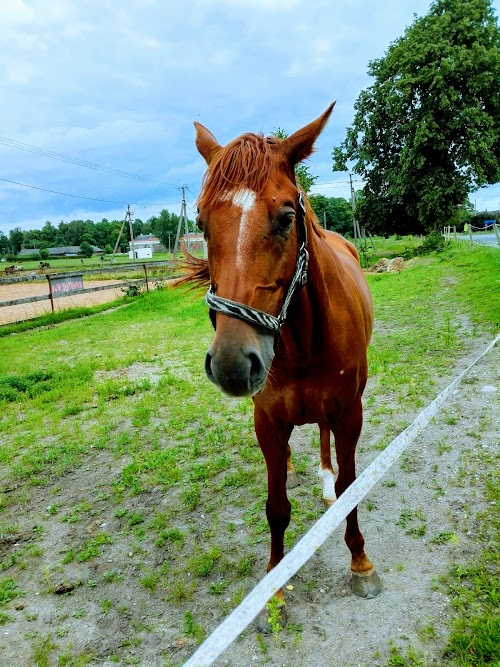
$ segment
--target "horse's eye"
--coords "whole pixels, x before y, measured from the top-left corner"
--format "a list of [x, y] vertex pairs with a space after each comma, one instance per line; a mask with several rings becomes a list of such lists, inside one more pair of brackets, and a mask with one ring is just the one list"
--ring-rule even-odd
[[195, 223], [198, 228], [202, 233], [203, 231], [203, 225], [201, 222], [199, 215], [197, 215], [195, 219]]
[[277, 230], [280, 234], [288, 231], [292, 225], [295, 215], [294, 211], [290, 210], [283, 213], [278, 216], [277, 221]]

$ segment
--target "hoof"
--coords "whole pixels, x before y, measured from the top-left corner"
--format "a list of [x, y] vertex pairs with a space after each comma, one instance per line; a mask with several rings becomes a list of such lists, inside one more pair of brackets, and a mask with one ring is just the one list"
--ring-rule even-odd
[[300, 485], [300, 480], [296, 472], [292, 471], [287, 473], [286, 488], [288, 489], [292, 489]]
[[383, 587], [382, 585], [382, 581], [376, 571], [374, 569], [365, 574], [352, 573], [352, 590], [356, 596], [366, 599], [372, 599], [378, 596], [381, 592]]
[[255, 628], [259, 633], [268, 635], [277, 633], [285, 627], [287, 622], [287, 617], [284, 603], [279, 608], [279, 612], [278, 616], [271, 620], [271, 611], [267, 606], [260, 612], [255, 621]]

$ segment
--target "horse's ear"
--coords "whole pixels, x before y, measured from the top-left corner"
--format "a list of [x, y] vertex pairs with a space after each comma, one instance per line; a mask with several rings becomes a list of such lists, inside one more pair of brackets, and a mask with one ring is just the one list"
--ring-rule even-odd
[[335, 102], [333, 102], [324, 113], [315, 120], [310, 123], [283, 140], [280, 149], [284, 151], [289, 162], [294, 166], [311, 155], [314, 149], [314, 143], [326, 124], [332, 112]]
[[196, 130], [196, 145], [198, 150], [209, 165], [214, 156], [222, 147], [217, 141], [214, 135], [204, 126], [196, 121], [194, 123]]

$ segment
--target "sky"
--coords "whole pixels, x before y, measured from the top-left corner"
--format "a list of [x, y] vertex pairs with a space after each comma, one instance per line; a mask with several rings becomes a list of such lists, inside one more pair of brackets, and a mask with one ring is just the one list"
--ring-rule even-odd
[[[319, 116], [334, 99], [338, 103], [307, 164], [318, 180], [311, 191], [333, 197], [349, 197], [348, 173], [332, 173], [331, 149], [345, 138], [345, 128], [353, 122], [355, 98], [372, 82], [366, 73], [369, 61], [383, 56], [389, 46], [417, 17], [427, 13], [430, 0], [342, 0], [188, 0], [168, 3], [163, 0], [80, 0], [0, 0], [0, 231], [41, 228], [47, 219], [55, 225], [75, 219], [123, 219], [129, 202], [135, 217], [145, 221], [163, 208], [180, 214], [181, 186], [185, 186], [188, 215], [191, 219], [206, 165], [194, 146], [194, 119], [208, 127], [222, 145], [244, 132], [263, 132], [266, 136], [279, 128], [290, 134]], [[500, 208], [499, 184], [470, 195], [478, 210]], [[493, 2], [498, 17], [500, 0]]]

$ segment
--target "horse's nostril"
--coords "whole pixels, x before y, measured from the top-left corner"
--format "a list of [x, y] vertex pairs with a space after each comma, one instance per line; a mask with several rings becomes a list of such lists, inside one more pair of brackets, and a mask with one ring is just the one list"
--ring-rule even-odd
[[205, 371], [208, 377], [212, 377], [212, 373], [211, 366], [212, 358], [211, 354], [207, 352], [206, 354], [205, 361]]
[[262, 359], [258, 353], [251, 352], [248, 356], [250, 363], [250, 378], [252, 382], [258, 382], [262, 379], [264, 372], [264, 365]]

